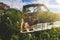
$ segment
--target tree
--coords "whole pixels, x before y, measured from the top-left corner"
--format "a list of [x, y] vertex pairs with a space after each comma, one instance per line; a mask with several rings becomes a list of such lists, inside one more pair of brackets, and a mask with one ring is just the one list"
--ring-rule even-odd
[[0, 2], [0, 9], [1, 9], [5, 10], [10, 8], [11, 7], [7, 5], [2, 2]]
[[[6, 38], [6, 40], [10, 40], [11, 35], [16, 32], [19, 32], [20, 28], [20, 25], [22, 16], [22, 12], [18, 10], [11, 8], [10, 9], [4, 10], [2, 10], [2, 12], [0, 14], [2, 14], [0, 18], [1, 18], [0, 27], [0, 31], [1, 33], [0, 34], [3, 38], [5, 40]], [[8, 37], [9, 38], [7, 38], [7, 37]]]

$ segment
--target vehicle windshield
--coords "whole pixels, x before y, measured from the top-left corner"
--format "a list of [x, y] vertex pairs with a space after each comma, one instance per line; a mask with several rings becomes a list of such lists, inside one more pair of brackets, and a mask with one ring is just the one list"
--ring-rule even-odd
[[26, 13], [31, 13], [39, 11], [46, 11], [47, 9], [43, 6], [39, 6], [41, 7], [30, 7], [26, 8], [25, 12], [26, 10]]

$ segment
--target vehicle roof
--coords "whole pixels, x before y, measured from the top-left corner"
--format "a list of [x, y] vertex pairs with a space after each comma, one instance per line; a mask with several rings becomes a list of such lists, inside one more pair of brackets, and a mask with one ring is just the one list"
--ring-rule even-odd
[[50, 10], [45, 6], [47, 5], [41, 4], [28, 4], [23, 6], [23, 11], [27, 10], [25, 9], [31, 7], [35, 7], [38, 6], [36, 7], [43, 6], [46, 8], [47, 8], [48, 12]]
[[25, 8], [31, 7], [40, 6], [44, 6], [44, 4], [29, 4], [27, 5], [22, 6]]

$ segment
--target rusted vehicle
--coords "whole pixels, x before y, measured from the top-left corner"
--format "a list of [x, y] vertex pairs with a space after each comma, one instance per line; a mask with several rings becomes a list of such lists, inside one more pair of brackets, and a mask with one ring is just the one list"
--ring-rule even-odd
[[[40, 13], [41, 9], [43, 11], [49, 11], [47, 7], [43, 4], [27, 4], [29, 5], [25, 5], [23, 6], [23, 10], [24, 18], [27, 20], [29, 19], [26, 19], [27, 18], [30, 16], [33, 18], [30, 19], [28, 20], [31, 20], [32, 19], [32, 21], [28, 22], [32, 25], [31, 26], [29, 29], [30, 31], [28, 32], [32, 32], [39, 31], [39, 30], [35, 28], [37, 28], [36, 25], [37, 23], [38, 25], [39, 21], [37, 17], [36, 17], [39, 11]], [[26, 33], [25, 30], [24, 32]], [[33, 30], [31, 30], [31, 29], [32, 29]]]

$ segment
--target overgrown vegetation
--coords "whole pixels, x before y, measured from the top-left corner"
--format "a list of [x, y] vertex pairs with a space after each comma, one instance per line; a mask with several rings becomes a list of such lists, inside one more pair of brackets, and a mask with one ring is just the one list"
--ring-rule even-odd
[[40, 11], [39, 13], [38, 11], [37, 18], [39, 19], [40, 23], [52, 22], [57, 21], [55, 20], [56, 16], [53, 12], [47, 11]]
[[60, 29], [58, 28], [53, 28], [50, 30], [46, 30], [37, 32], [31, 33], [31, 36], [29, 36], [28, 32], [27, 34], [23, 34], [19, 32], [20, 24], [22, 16], [22, 14], [19, 10], [13, 9], [9, 9], [7, 10], [0, 10], [1, 11], [0, 14], [1, 15], [0, 18], [1, 18], [0, 23], [0, 39], [3, 40], [59, 40], [60, 38]]
[[0, 16], [1, 14], [0, 19], [0, 35], [1, 35], [3, 40], [7, 39], [5, 40], [11, 40], [7, 37], [9, 37], [14, 33], [19, 31], [20, 27], [21, 20], [22, 16], [22, 13], [18, 10], [12, 8], [10, 9], [4, 10], [0, 10]]
[[[29, 33], [24, 34], [19, 32], [20, 31], [20, 23], [21, 23], [22, 16], [23, 15], [22, 12], [20, 10], [17, 10], [12, 8], [6, 10], [0, 9], [0, 40], [60, 40], [60, 28], [53, 28], [49, 30], [43, 30], [43, 31], [33, 32], [33, 33], [31, 33], [31, 35], [29, 35]], [[40, 22], [47, 22], [48, 21], [48, 22], [51, 22], [51, 20], [49, 18], [52, 18], [53, 20], [55, 20], [53, 19], [54, 17], [51, 12], [51, 14], [50, 13], [48, 15], [43, 13], [41, 15], [38, 16], [40, 20]], [[46, 15], [48, 16], [48, 18], [46, 18]], [[46, 21], [46, 20], [48, 20]], [[43, 15], [43, 16], [42, 15]], [[45, 15], [45, 16], [44, 15]], [[53, 18], [52, 17], [53, 17]]]
[[60, 21], [60, 13], [56, 13], [56, 21]]

